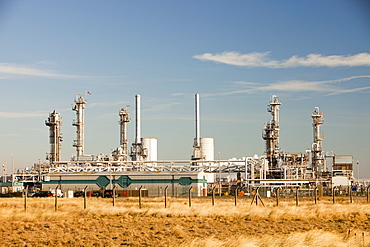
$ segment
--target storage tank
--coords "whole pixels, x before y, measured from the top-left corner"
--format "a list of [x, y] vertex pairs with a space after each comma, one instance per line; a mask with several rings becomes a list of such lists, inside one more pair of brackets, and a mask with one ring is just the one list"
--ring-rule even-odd
[[214, 138], [200, 138], [200, 144], [203, 156], [205, 160], [214, 160]]
[[146, 150], [147, 156], [143, 159], [146, 161], [157, 161], [157, 139], [155, 138], [144, 138], [140, 139], [142, 140], [143, 149]]

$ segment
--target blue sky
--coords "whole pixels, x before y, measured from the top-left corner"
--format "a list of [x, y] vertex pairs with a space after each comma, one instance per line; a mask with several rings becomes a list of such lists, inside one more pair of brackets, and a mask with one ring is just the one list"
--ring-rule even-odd
[[[75, 95], [93, 92], [87, 98], [85, 138], [85, 154], [109, 153], [119, 145], [118, 111], [127, 105], [131, 106], [131, 118], [134, 119], [134, 95], [142, 95], [142, 136], [158, 138], [158, 159], [187, 159], [191, 157], [194, 134], [194, 94], [199, 93], [201, 97], [201, 137], [215, 137], [215, 153], [220, 152], [222, 158], [262, 155], [264, 151], [264, 142], [261, 137], [263, 125], [271, 118], [266, 109], [271, 93], [281, 98], [281, 148], [288, 152], [303, 152], [312, 145], [312, 123], [311, 114], [317, 105], [324, 112], [325, 124], [321, 127], [324, 134], [324, 150], [340, 154], [350, 154], [360, 161], [361, 178], [370, 178], [370, 87], [370, 4], [365, 1], [135, 1], [0, 1], [0, 159], [9, 162], [14, 153], [16, 167], [25, 167], [45, 158], [45, 153], [49, 151], [48, 129], [43, 122], [54, 109], [62, 114], [64, 139], [61, 158], [68, 161], [75, 152], [71, 144], [75, 138], [75, 129], [71, 124], [76, 115], [71, 109]], [[134, 141], [134, 120], [129, 125], [129, 143]]]

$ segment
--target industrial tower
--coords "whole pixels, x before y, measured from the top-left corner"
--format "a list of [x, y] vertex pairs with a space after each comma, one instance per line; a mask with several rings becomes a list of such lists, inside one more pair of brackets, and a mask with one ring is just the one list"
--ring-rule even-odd
[[315, 107], [315, 109], [311, 116], [313, 120], [313, 140], [311, 152], [312, 156], [312, 167], [313, 177], [315, 178], [321, 174], [322, 172], [326, 171], [325, 160], [325, 156], [322, 147], [322, 142], [324, 139], [320, 132], [320, 126], [325, 123], [324, 122], [323, 113], [319, 111], [319, 107]]
[[73, 148], [74, 147], [76, 147], [77, 159], [79, 161], [80, 157], [84, 156], [84, 113], [85, 105], [87, 102], [81, 95], [77, 95], [75, 99], [75, 104], [72, 108], [73, 111], [76, 111], [76, 120], [74, 120], [72, 125], [77, 127], [76, 133], [77, 135], [77, 140], [74, 140]]
[[135, 141], [132, 145], [131, 152], [130, 156], [133, 161], [140, 161], [144, 160], [147, 155], [147, 151], [143, 146], [142, 140], [141, 137], [141, 110], [140, 99], [141, 97], [138, 93], [135, 97], [135, 110], [136, 120], [135, 125], [136, 123], [135, 134]]
[[127, 108], [123, 108], [119, 111], [120, 121], [119, 120], [120, 128], [120, 146], [113, 153], [115, 160], [123, 161], [127, 161], [128, 159], [128, 149], [127, 130], [127, 125], [131, 120], [129, 117], [129, 112]]
[[49, 114], [48, 120], [45, 120], [45, 125], [49, 127], [50, 150], [50, 152], [46, 157], [50, 164], [61, 161], [60, 152], [61, 154], [61, 142], [63, 141], [60, 129], [62, 125], [62, 121], [59, 113], [58, 112], [57, 114], [55, 110], [53, 112]]
[[204, 157], [201, 146], [200, 135], [200, 119], [199, 102], [200, 104], [199, 97], [199, 93], [195, 94], [195, 129], [196, 135], [194, 139], [193, 150], [192, 160], [203, 160], [204, 158]]
[[263, 138], [266, 142], [266, 148], [265, 152], [269, 163], [269, 169], [272, 170], [279, 168], [280, 164], [279, 163], [279, 156], [280, 152], [279, 143], [279, 107], [281, 103], [280, 99], [276, 95], [272, 95], [270, 102], [267, 109], [271, 114], [272, 118], [264, 128]]

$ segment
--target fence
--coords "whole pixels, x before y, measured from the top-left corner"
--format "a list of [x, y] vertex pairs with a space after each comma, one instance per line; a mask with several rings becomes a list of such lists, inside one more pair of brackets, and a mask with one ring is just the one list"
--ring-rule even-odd
[[[217, 199], [223, 198], [225, 200], [229, 198], [231, 204], [233, 202], [235, 206], [238, 206], [240, 198], [243, 198], [244, 203], [248, 199], [250, 199], [250, 205], [256, 204], [256, 206], [260, 205], [265, 206], [264, 201], [266, 198], [275, 200], [275, 206], [279, 206], [282, 200], [290, 200], [294, 199], [296, 207], [300, 205], [300, 200], [311, 202], [314, 204], [318, 204], [322, 198], [331, 201], [333, 204], [338, 203], [349, 203], [364, 202], [369, 203], [369, 193], [370, 187], [368, 187], [362, 191], [353, 190], [353, 188], [334, 187], [330, 190], [325, 190], [321, 191], [317, 188], [311, 189], [293, 188], [286, 189], [278, 187], [256, 187], [252, 188], [247, 192], [241, 193], [243, 190], [237, 186], [234, 189], [232, 196], [220, 196], [216, 197], [215, 192], [216, 187], [212, 188], [210, 195], [202, 197], [200, 198], [211, 198], [210, 203], [213, 207], [217, 203]], [[142, 197], [147, 197], [147, 194], [143, 193], [143, 185], [139, 189], [132, 192], [131, 197], [137, 198], [138, 207], [141, 208], [145, 203]], [[168, 186], [163, 189], [163, 196], [157, 198], [163, 198], [163, 204], [166, 209], [168, 206], [168, 201], [170, 197], [168, 195]], [[118, 195], [116, 192], [116, 187], [114, 187], [110, 198], [103, 198], [106, 200], [112, 199], [112, 206], [116, 206], [116, 199]], [[192, 195], [194, 191], [192, 186], [190, 186], [187, 193], [188, 203], [189, 207], [191, 207], [193, 202], [192, 199]], [[88, 196], [87, 185], [84, 189], [83, 200], [83, 208], [86, 209], [87, 205]], [[27, 210], [28, 190], [27, 186], [23, 193], [24, 203], [24, 210]], [[54, 193], [54, 206], [56, 212], [58, 209], [58, 194]], [[57, 192], [58, 186], [55, 189]]]

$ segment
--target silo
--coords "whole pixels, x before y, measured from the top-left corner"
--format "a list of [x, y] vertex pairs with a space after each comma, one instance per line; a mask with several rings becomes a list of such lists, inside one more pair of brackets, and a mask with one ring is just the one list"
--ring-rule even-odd
[[212, 138], [200, 138], [200, 144], [202, 152], [202, 154], [205, 160], [214, 160], [214, 139]]
[[148, 161], [157, 161], [157, 139], [155, 138], [143, 138], [141, 139], [142, 141], [143, 149], [146, 150], [147, 154], [146, 158], [143, 160]]

